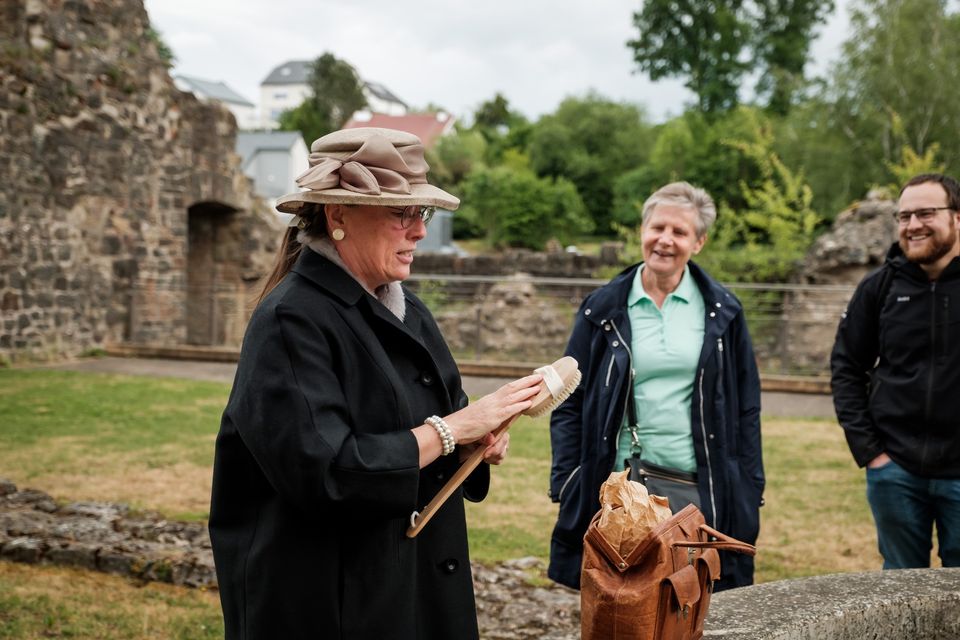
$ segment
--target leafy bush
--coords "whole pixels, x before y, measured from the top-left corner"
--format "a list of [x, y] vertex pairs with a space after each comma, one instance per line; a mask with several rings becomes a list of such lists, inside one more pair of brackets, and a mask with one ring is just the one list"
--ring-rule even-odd
[[574, 185], [565, 179], [539, 178], [527, 169], [518, 169], [503, 166], [490, 169], [482, 168], [471, 173], [464, 184], [465, 207], [461, 216], [483, 229], [490, 244], [497, 247], [522, 247], [541, 250], [550, 238], [557, 238], [563, 243], [578, 234], [590, 231], [593, 225], [586, 215], [584, 205]]

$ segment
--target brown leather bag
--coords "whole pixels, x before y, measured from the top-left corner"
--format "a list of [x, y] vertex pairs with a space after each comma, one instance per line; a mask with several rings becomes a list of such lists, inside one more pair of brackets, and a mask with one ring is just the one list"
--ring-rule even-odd
[[595, 514], [585, 535], [581, 583], [581, 640], [696, 640], [701, 638], [714, 581], [720, 578], [719, 548], [754, 555], [755, 547], [725, 535], [707, 525], [701, 512], [695, 505], [689, 505], [659, 525], [626, 557], [621, 557], [617, 549], [606, 540], [597, 527], [600, 513]]

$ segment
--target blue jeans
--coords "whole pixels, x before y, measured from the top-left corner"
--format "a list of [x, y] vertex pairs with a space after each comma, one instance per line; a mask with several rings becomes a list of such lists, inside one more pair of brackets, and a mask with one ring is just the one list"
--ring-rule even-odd
[[960, 567], [960, 479], [933, 479], [916, 476], [892, 461], [876, 469], [867, 468], [867, 496], [877, 527], [879, 550], [884, 560], [883, 569], [921, 568], [930, 567], [933, 527], [936, 523], [940, 559], [944, 567]]

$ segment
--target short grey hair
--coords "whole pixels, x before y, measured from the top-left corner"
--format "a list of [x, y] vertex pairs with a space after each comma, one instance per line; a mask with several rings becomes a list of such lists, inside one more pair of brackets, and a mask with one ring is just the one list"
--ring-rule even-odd
[[660, 204], [668, 204], [690, 208], [696, 212], [697, 216], [696, 232], [698, 238], [702, 238], [714, 223], [717, 216], [716, 206], [713, 200], [705, 190], [694, 186], [684, 181], [667, 184], [655, 192], [644, 202], [642, 210], [642, 225], [645, 226], [655, 207]]

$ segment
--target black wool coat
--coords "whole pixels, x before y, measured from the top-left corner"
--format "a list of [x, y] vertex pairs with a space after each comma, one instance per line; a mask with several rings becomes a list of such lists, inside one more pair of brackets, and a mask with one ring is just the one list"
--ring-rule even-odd
[[325, 638], [422, 640], [478, 637], [463, 501], [483, 499], [489, 484], [489, 467], [482, 464], [414, 540], [404, 536], [412, 512], [423, 507], [458, 467], [457, 454], [444, 456], [420, 471], [418, 447], [411, 430], [431, 415], [445, 416], [466, 404], [457, 367], [428, 309], [406, 290], [406, 313], [403, 323], [338, 266], [305, 247], [291, 273], [258, 305], [248, 327], [235, 380], [217, 440], [209, 526], [228, 639]]

